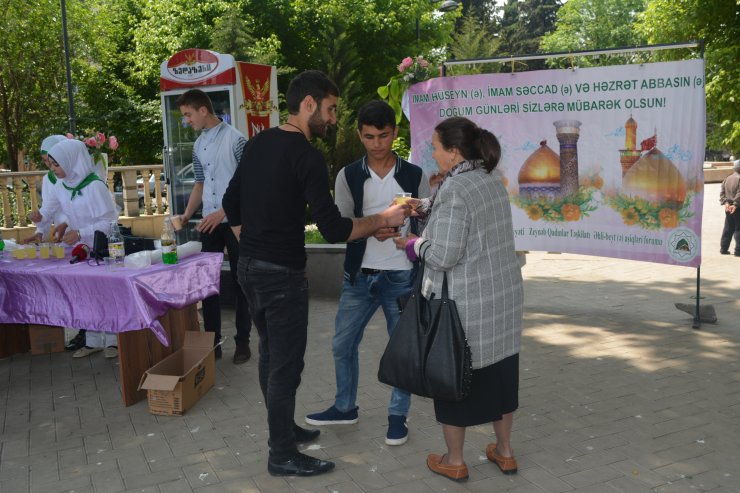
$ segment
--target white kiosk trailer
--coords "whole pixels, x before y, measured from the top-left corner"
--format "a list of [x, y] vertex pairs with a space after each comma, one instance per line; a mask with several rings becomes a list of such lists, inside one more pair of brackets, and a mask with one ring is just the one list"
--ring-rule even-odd
[[[166, 177], [168, 181], [168, 201], [171, 214], [180, 214], [184, 212], [194, 181], [192, 161], [192, 149], [198, 134], [186, 124], [175, 102], [180, 95], [189, 89], [197, 88], [207, 92], [212, 101], [216, 115], [242, 132], [249, 139], [264, 129], [279, 125], [278, 99], [276, 67], [236, 61], [233, 56], [208, 50], [192, 48], [178, 52], [160, 65], [160, 85], [162, 116], [164, 131], [164, 147], [163, 152]], [[201, 217], [197, 215], [184, 230], [182, 241], [198, 238], [192, 224]]]

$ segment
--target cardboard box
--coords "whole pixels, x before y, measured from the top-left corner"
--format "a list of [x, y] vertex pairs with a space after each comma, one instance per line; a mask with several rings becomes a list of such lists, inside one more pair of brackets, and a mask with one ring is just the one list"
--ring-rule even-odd
[[152, 414], [165, 415], [182, 415], [198, 401], [215, 383], [215, 375], [214, 332], [185, 331], [184, 346], [146, 371], [142, 376], [138, 390], [147, 389], [149, 409]]
[[30, 351], [32, 355], [36, 355], [60, 352], [64, 352], [65, 346], [64, 330], [63, 327], [42, 325], [29, 324], [29, 331]]

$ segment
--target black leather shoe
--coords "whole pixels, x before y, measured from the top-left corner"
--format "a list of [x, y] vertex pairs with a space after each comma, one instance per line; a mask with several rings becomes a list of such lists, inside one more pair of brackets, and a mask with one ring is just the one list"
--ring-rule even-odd
[[76, 351], [86, 346], [86, 336], [84, 330], [80, 330], [76, 336], [69, 341], [65, 347], [65, 350], [70, 351]]
[[247, 362], [251, 357], [251, 351], [249, 347], [248, 343], [237, 343], [235, 351], [233, 357], [233, 364], [242, 364]]
[[320, 434], [320, 430], [316, 429], [312, 430], [303, 428], [295, 424], [294, 425], [294, 431], [295, 439], [296, 443], [305, 443], [310, 442], [318, 438]]
[[720, 250], [720, 254], [724, 255], [728, 255], [730, 254], [729, 250]]
[[268, 459], [268, 472], [274, 476], [313, 476], [328, 472], [334, 468], [335, 463], [308, 456], [299, 452], [295, 452], [290, 458], [278, 460]]

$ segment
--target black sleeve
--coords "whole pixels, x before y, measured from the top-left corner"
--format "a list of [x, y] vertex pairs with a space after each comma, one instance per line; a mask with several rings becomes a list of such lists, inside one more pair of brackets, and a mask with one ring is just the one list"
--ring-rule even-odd
[[330, 193], [328, 169], [323, 157], [318, 151], [308, 153], [304, 162], [305, 166], [300, 167], [305, 172], [299, 172], [299, 177], [304, 185], [304, 198], [310, 209], [312, 217], [322, 235], [328, 242], [333, 243], [347, 241], [353, 229], [352, 219], [342, 217]]

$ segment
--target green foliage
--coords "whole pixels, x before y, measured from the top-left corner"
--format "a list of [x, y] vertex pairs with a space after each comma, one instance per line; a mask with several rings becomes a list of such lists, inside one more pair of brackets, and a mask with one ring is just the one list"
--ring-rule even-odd
[[[633, 29], [633, 24], [646, 5], [646, 0], [569, 0], [557, 12], [556, 30], [543, 37], [540, 47], [543, 52], [568, 52], [595, 49], [601, 49], [641, 45], [645, 44], [645, 37]], [[574, 64], [582, 66], [620, 64], [631, 62], [628, 56], [602, 56], [596, 62], [584, 57], [574, 60], [562, 59], [551, 62], [551, 65], [564, 66]]]
[[306, 225], [304, 231], [304, 236], [305, 244], [328, 244], [325, 238], [320, 233], [316, 224], [311, 223]]
[[18, 170], [17, 153], [23, 149], [37, 150], [43, 133], [51, 127], [50, 123], [64, 124], [65, 83], [60, 14], [58, 1], [48, 0], [36, 0], [31, 2], [5, 1], [0, 2], [0, 25], [4, 26], [0, 40], [0, 58], [4, 61], [0, 66], [0, 127], [3, 131], [0, 146], [5, 161], [13, 172]]
[[[705, 46], [708, 146], [715, 148], [726, 148], [736, 155], [740, 154], [740, 68], [740, 9], [736, 2], [725, 0], [649, 0], [645, 12], [640, 15], [636, 28], [651, 43], [670, 43], [704, 39]], [[667, 60], [685, 57], [685, 52], [672, 51], [659, 54], [656, 59]]]
[[362, 79], [358, 77], [358, 73], [361, 69], [363, 64], [356, 47], [351, 41], [344, 22], [337, 22], [325, 30], [322, 40], [325, 50], [321, 57], [319, 68], [331, 78], [341, 90], [342, 97], [351, 107], [357, 104], [363, 104], [357, 99], [363, 94]]
[[463, 12], [467, 14], [471, 14], [484, 22], [492, 22], [495, 18], [499, 9], [496, 4], [497, 3], [489, 0], [462, 0], [461, 3], [463, 7]]
[[[538, 53], [541, 40], [547, 34], [551, 33], [554, 29], [557, 13], [560, 6], [558, 0], [525, 0], [520, 2], [515, 0], [509, 0], [504, 7], [499, 36], [501, 41], [499, 55], [512, 55], [512, 56]], [[544, 60], [529, 60], [525, 62], [520, 62], [514, 67], [508, 65], [504, 67], [504, 71], [536, 70], [545, 68]]]
[[[337, 25], [341, 25], [346, 33], [347, 41], [355, 48], [358, 58], [363, 62], [356, 68], [357, 80], [361, 82], [358, 94], [360, 99], [365, 100], [374, 97], [375, 88], [386, 83], [400, 60], [416, 51], [422, 53], [445, 45], [454, 29], [454, 21], [460, 14], [456, 12], [439, 15], [434, 11], [435, 6], [427, 0], [378, 0], [374, 1], [358, 0], [250, 0], [248, 10], [255, 19], [254, 35], [259, 38], [274, 34], [280, 39], [284, 48], [284, 63], [300, 71], [321, 66], [326, 48], [324, 42], [326, 31]], [[420, 22], [420, 43], [417, 51], [415, 24], [417, 17]]]
[[385, 85], [377, 88], [377, 93], [381, 99], [386, 101], [394, 111], [396, 115], [396, 124], [400, 125], [404, 117], [402, 109], [402, 100], [404, 92], [407, 90], [410, 84], [406, 81], [404, 81], [402, 75], [398, 74], [391, 77], [390, 81]]
[[[466, 60], [491, 58], [495, 56], [499, 47], [499, 40], [491, 34], [488, 27], [473, 11], [469, 11], [462, 19], [459, 30], [453, 36], [449, 48], [450, 57], [455, 60]], [[481, 65], [471, 64], [462, 66], [453, 66], [448, 68], [448, 75], [454, 75], [477, 74], [489, 72], [498, 68], [496, 65], [490, 64]]]
[[[278, 66], [279, 88], [284, 90], [290, 76], [308, 68], [322, 68], [335, 77], [350, 108], [376, 96], [374, 89], [393, 75], [398, 60], [413, 53], [416, 46], [415, 20], [420, 19], [419, 52], [442, 48], [447, 42], [459, 13], [437, 14], [429, 0], [168, 0], [67, 0], [73, 79], [77, 91], [75, 103], [79, 128], [95, 128], [120, 137], [121, 154], [126, 162], [146, 163], [161, 159], [162, 137], [158, 82], [160, 64], [176, 52], [186, 48], [205, 48], [232, 53], [239, 59]], [[8, 113], [0, 154], [16, 156], [17, 150], [36, 148], [42, 136], [66, 130], [66, 85], [60, 37], [59, 0], [0, 0], [3, 29], [0, 52], [9, 63], [0, 68], [0, 82], [12, 77], [17, 89], [23, 84], [23, 91], [6, 91], [5, 98], [16, 115]]]
[[340, 98], [337, 111], [338, 115], [336, 128], [331, 131], [325, 139], [316, 139], [313, 144], [321, 151], [325, 158], [329, 169], [330, 189], [334, 188], [336, 176], [340, 169], [362, 157], [365, 153], [365, 149], [360, 140], [357, 133], [356, 118], [354, 110], [348, 106], [348, 102], [344, 98]]
[[128, 54], [131, 80], [143, 90], [141, 95], [156, 96], [160, 64], [176, 52], [186, 48], [209, 48], [214, 22], [225, 13], [233, 2], [222, 0], [135, 0], [139, 11], [133, 37], [133, 51]]
[[393, 143], [392, 150], [402, 158], [407, 159], [410, 155], [411, 150], [408, 135], [404, 136], [401, 136], [399, 131], [399, 136], [395, 139]]
[[236, 60], [246, 60], [249, 58], [250, 50], [255, 41], [250, 31], [247, 26], [254, 22], [251, 17], [242, 13], [237, 3], [228, 7], [227, 11], [220, 17], [215, 20], [213, 31], [211, 35], [211, 42], [210, 47], [215, 51], [222, 53], [227, 53], [233, 55]]

